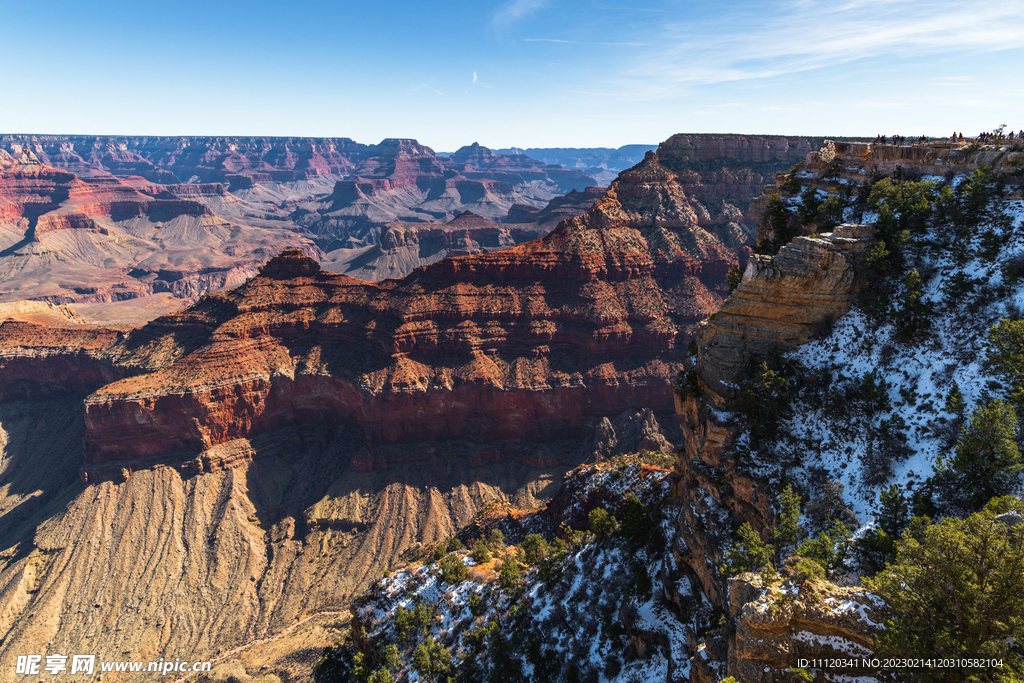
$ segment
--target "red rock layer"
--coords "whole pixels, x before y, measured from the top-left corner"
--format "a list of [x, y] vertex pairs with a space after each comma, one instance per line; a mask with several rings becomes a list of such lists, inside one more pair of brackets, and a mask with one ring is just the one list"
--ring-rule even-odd
[[100, 174], [137, 175], [158, 183], [180, 183], [194, 177], [206, 182], [225, 181], [230, 174], [264, 174], [268, 180], [297, 180], [323, 175], [338, 175], [351, 172], [355, 160], [373, 148], [345, 138], [199, 137], [156, 137], [50, 136], [7, 135], [0, 140], [4, 147], [33, 151], [44, 164], [65, 168], [80, 175]]
[[45, 231], [59, 229], [79, 229], [98, 230], [93, 217], [108, 216], [116, 221], [154, 213], [157, 220], [167, 220], [180, 215], [212, 215], [205, 205], [165, 193], [165, 198], [159, 198], [145, 194], [113, 177], [97, 177], [83, 180], [71, 173], [40, 164], [34, 157], [25, 154], [17, 164], [8, 165], [0, 175], [0, 220], [28, 219], [26, 238], [35, 239]]
[[284, 425], [306, 422], [346, 423], [358, 429], [370, 445], [454, 438], [477, 442], [519, 438], [548, 439], [577, 435], [596, 420], [634, 407], [665, 411], [672, 405], [670, 382], [678, 370], [679, 350], [695, 323], [721, 302], [725, 272], [737, 260], [716, 238], [704, 231], [678, 180], [652, 156], [623, 175], [586, 215], [564, 221], [547, 237], [495, 253], [451, 258], [417, 270], [405, 279], [371, 283], [325, 272], [298, 250], [287, 251], [267, 264], [258, 277], [232, 292], [206, 296], [188, 311], [162, 318], [110, 346], [106, 354], [127, 371], [144, 373], [101, 387], [86, 400], [87, 460], [94, 462], [149, 457], [176, 450], [197, 451]]

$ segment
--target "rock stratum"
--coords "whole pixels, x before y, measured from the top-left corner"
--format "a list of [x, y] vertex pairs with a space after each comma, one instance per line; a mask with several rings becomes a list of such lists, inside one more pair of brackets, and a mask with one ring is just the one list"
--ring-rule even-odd
[[[585, 169], [568, 169], [517, 153], [499, 154], [474, 142], [446, 157], [411, 139], [387, 139], [373, 146], [342, 138], [177, 138], [7, 135], [0, 139], [0, 213], [0, 300], [35, 300], [108, 306], [90, 311], [93, 320], [140, 323], [172, 308], [185, 306], [207, 292], [233, 286], [254, 275], [259, 264], [286, 246], [298, 246], [319, 259], [327, 270], [373, 279], [400, 277], [451, 254], [469, 254], [507, 247], [541, 236], [563, 220], [584, 213], [603, 193], [593, 178], [611, 179], [608, 169], [590, 176]], [[758, 221], [742, 207], [778, 172], [815, 147], [810, 138], [678, 135], [662, 144], [659, 158], [676, 174], [703, 226], [711, 228], [744, 260], [743, 246], [752, 241]], [[467, 226], [456, 217], [467, 212], [505, 227]], [[154, 299], [131, 310], [114, 304], [144, 297]]]
[[256, 273], [258, 266], [286, 247], [296, 246], [322, 257], [313, 241], [257, 213], [254, 207], [226, 192], [222, 184], [156, 185], [140, 177], [81, 176], [43, 164], [28, 151], [16, 158], [0, 150], [0, 301], [29, 299], [59, 303], [91, 303], [121, 301], [166, 292], [187, 303], [206, 291], [239, 284]]
[[487, 501], [504, 497], [527, 509], [552, 494], [551, 483], [592, 452], [668, 446], [657, 422], [672, 408], [671, 381], [693, 329], [725, 296], [725, 273], [738, 259], [723, 241], [723, 225], [710, 219], [672, 171], [653, 154], [621, 176], [586, 214], [564, 220], [547, 236], [498, 251], [450, 257], [398, 279], [370, 282], [328, 272], [303, 250], [286, 249], [235, 290], [202, 296], [192, 307], [135, 329], [103, 329], [20, 314], [0, 324], [1, 515], [6, 529], [0, 562], [0, 657], [46, 647], [152, 659], [187, 651], [194, 658], [217, 657], [254, 642], [291, 643], [287, 656], [264, 654], [283, 669], [309, 667], [320, 647], [336, 637], [333, 627], [349, 597], [410, 545], [448, 537]]
[[0, 146], [16, 156], [30, 152], [43, 164], [66, 170], [81, 176], [138, 176], [150, 182], [165, 185], [218, 183], [235, 196], [257, 205], [270, 204], [263, 213], [286, 207], [286, 216], [296, 229], [311, 231], [322, 247], [363, 246], [374, 242], [380, 227], [394, 221], [444, 222], [467, 209], [490, 219], [502, 218], [513, 204], [542, 205], [552, 197], [598, 184], [584, 172], [538, 161], [521, 154], [501, 155], [475, 142], [446, 157], [411, 139], [388, 138], [376, 145], [359, 144], [347, 138], [193, 137], [139, 137], [7, 135], [0, 138]]
[[[87, 460], [93, 463], [149, 458], [176, 451], [200, 453], [218, 445], [295, 423], [320, 422], [350, 424], [372, 445], [439, 439], [466, 439], [480, 443], [531, 435], [544, 441], [579, 434], [581, 426], [630, 408], [670, 409], [669, 382], [677, 370], [678, 345], [688, 339], [694, 324], [722, 301], [724, 274], [737, 260], [716, 235], [700, 227], [701, 219], [673, 174], [652, 155], [622, 176], [586, 215], [564, 221], [545, 238], [493, 253], [448, 258], [401, 279], [372, 283], [325, 272], [314, 259], [293, 248], [270, 260], [253, 280], [230, 292], [206, 296], [186, 312], [163, 317], [92, 354], [129, 377], [95, 390], [86, 402]], [[24, 350], [9, 361], [10, 368], [35, 356], [25, 329], [10, 324], [5, 346]], [[46, 376], [33, 395], [59, 394], [61, 381]]]

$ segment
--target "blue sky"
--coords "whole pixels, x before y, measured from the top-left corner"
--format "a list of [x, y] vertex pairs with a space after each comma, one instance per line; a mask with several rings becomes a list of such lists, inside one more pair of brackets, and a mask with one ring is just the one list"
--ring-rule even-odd
[[491, 147], [602, 146], [658, 142], [677, 132], [875, 135], [879, 133], [947, 135], [955, 129], [970, 134], [1002, 124], [1024, 129], [1024, 0], [989, 1], [811, 0], [740, 2], [525, 0], [429, 3], [400, 0], [258, 2], [180, 0], [166, 3], [0, 0], [4, 54], [0, 69], [0, 132], [183, 135], [305, 135], [350, 137], [369, 144], [385, 137], [413, 137], [442, 152], [476, 141]]

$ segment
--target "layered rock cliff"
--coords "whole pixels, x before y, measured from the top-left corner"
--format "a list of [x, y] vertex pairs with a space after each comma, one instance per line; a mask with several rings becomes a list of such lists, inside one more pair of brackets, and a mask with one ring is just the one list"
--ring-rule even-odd
[[[86, 403], [87, 458], [92, 463], [155, 457], [175, 450], [195, 454], [227, 442], [293, 424], [320, 422], [348, 424], [374, 445], [454, 438], [483, 443], [529, 435], [544, 441], [579, 434], [584, 426], [631, 408], [670, 409], [669, 381], [677, 371], [678, 346], [687, 340], [695, 323], [721, 302], [724, 274], [737, 260], [720, 241], [700, 227], [700, 218], [675, 176], [653, 156], [625, 173], [586, 215], [565, 221], [545, 238], [494, 253], [450, 258], [400, 279], [375, 284], [321, 271], [317, 262], [293, 249], [270, 261], [255, 279], [232, 292], [207, 296], [186, 312], [160, 319], [108, 346], [105, 358], [135, 376], [97, 389]], [[19, 343], [25, 357], [36, 353]]]
[[513, 205], [518, 203], [537, 204], [574, 189], [581, 190], [597, 183], [582, 172], [544, 164], [523, 155], [499, 155], [477, 144], [462, 148], [445, 159], [414, 140], [394, 139], [382, 141], [377, 153], [362, 160], [349, 177], [337, 181], [330, 196], [317, 202], [298, 205], [297, 222], [325, 239], [366, 241], [382, 225], [397, 221], [447, 221], [466, 209], [491, 220], [505, 216]]
[[446, 223], [415, 223], [401, 222], [389, 223], [382, 228], [378, 244], [360, 249], [338, 250], [328, 254], [329, 263], [324, 264], [328, 270], [371, 281], [404, 277], [418, 267], [434, 263], [448, 256], [468, 255], [489, 252], [507, 248], [546, 235], [554, 225], [537, 222], [516, 224], [497, 224], [466, 210]]
[[41, 163], [32, 153], [4, 157], [0, 177], [0, 300], [34, 299], [61, 303], [118, 301], [167, 291], [185, 303], [210, 290], [238, 284], [254, 274], [260, 263], [287, 246], [301, 246], [314, 254], [321, 255], [311, 241], [271, 221], [252, 217], [252, 208], [227, 194], [221, 184], [156, 185], [137, 177], [90, 176], [85, 178]]
[[186, 651], [199, 659], [274, 635], [321, 646], [338, 637], [331, 627], [350, 595], [411, 545], [448, 537], [487, 500], [504, 497], [523, 508], [534, 507], [566, 469], [591, 454], [580, 451], [593, 426], [607, 424], [595, 449], [667, 446], [655, 415], [672, 409], [671, 379], [679, 370], [679, 351], [696, 323], [723, 300], [725, 272], [737, 258], [700, 224], [699, 214], [675, 177], [652, 156], [620, 178], [587, 214], [564, 221], [548, 236], [500, 251], [455, 257], [416, 270], [404, 279], [372, 283], [326, 272], [300, 250], [287, 250], [264, 265], [257, 277], [233, 291], [206, 295], [190, 308], [134, 330], [50, 327], [17, 320], [1, 324], [2, 515], [9, 532], [0, 551], [0, 655], [28, 651], [50, 643], [111, 658], [126, 650], [149, 660]]

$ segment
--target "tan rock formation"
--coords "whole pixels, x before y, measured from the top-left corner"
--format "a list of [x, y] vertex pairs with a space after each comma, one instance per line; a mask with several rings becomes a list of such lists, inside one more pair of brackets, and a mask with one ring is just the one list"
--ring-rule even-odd
[[773, 349], [783, 350], [807, 341], [823, 326], [831, 323], [848, 310], [864, 281], [857, 268], [866, 258], [874, 242], [874, 228], [846, 224], [816, 238], [800, 236], [773, 256], [755, 255], [750, 261], [739, 285], [719, 311], [701, 326], [696, 338], [699, 350], [696, 371], [709, 400], [720, 409], [736, 396], [736, 382], [754, 358], [765, 355]]
[[[874, 636], [887, 616], [887, 607], [882, 599], [862, 589], [837, 587], [824, 581], [811, 579], [799, 584], [787, 583], [765, 590], [760, 578], [752, 574], [744, 574], [729, 580], [729, 613], [735, 619], [736, 629], [730, 638], [727, 658], [724, 662], [703, 647], [693, 659], [691, 681], [715, 683], [725, 676], [734, 676], [739, 683], [755, 683], [790, 680], [787, 670], [800, 667], [800, 660], [863, 660], [873, 658]], [[861, 666], [836, 666], [825, 668], [825, 681], [843, 680], [843, 676], [870, 676], [875, 671]]]

